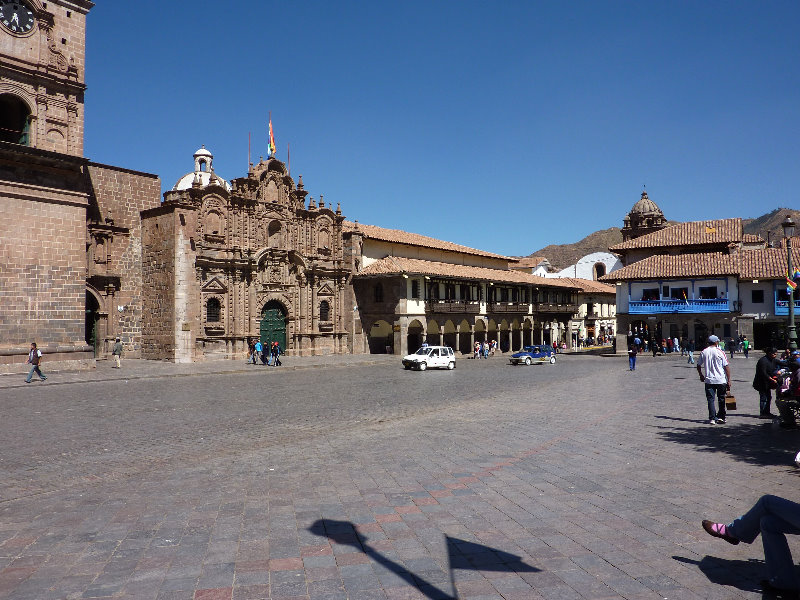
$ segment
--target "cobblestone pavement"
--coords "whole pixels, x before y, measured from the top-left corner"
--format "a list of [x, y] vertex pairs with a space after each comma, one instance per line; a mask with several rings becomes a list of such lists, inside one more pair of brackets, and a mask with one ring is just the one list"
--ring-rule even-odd
[[731, 546], [706, 535], [699, 526], [703, 518], [730, 520], [766, 492], [800, 498], [800, 477], [791, 460], [800, 446], [800, 436], [757, 419], [757, 398], [750, 386], [755, 360], [734, 359], [732, 366], [739, 407], [725, 425], [707, 426], [704, 393], [693, 369], [677, 356], [641, 357], [634, 373], [623, 358], [564, 356], [554, 365], [512, 367], [499, 357], [486, 361], [460, 360], [456, 371], [405, 372], [394, 357], [287, 359], [288, 368], [247, 367], [241, 363], [181, 365], [127, 361], [120, 372], [102, 364], [93, 372], [52, 374], [46, 383], [21, 384], [4, 376], [0, 382], [0, 598], [31, 599], [113, 598], [179, 600], [500, 599], [631, 599], [762, 598], [763, 555], [760, 544]]

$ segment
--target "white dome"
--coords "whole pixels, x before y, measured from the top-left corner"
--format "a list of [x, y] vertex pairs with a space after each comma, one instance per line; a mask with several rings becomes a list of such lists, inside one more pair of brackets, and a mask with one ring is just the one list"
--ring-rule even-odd
[[[176, 191], [186, 190], [191, 188], [196, 176], [198, 176], [203, 187], [207, 187], [209, 184], [213, 173], [205, 172], [187, 173], [178, 180], [172, 189]], [[223, 185], [228, 192], [232, 189], [229, 183], [215, 174], [213, 174], [214, 182], [219, 185]]]
[[228, 191], [232, 189], [229, 183], [214, 173], [212, 165], [213, 163], [213, 155], [204, 145], [193, 154], [195, 168], [194, 172], [188, 173], [180, 178], [172, 188], [173, 191], [179, 191], [192, 188], [194, 183], [199, 180], [201, 187], [206, 187], [212, 184], [221, 185]]

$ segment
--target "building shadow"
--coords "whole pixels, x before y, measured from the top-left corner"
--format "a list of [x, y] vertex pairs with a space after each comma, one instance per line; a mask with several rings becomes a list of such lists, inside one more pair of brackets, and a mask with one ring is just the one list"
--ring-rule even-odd
[[451, 590], [445, 591], [428, 581], [424, 577], [409, 570], [404, 566], [383, 555], [367, 543], [368, 537], [357, 532], [353, 522], [328, 519], [319, 519], [309, 527], [308, 531], [321, 537], [327, 537], [332, 543], [350, 546], [361, 552], [411, 585], [417, 588], [430, 600], [458, 600], [454, 574], [455, 569], [519, 573], [526, 572], [537, 572], [541, 570], [524, 563], [520, 556], [509, 553], [480, 544], [462, 540], [445, 535], [445, 539], [448, 555], [448, 568]]
[[[761, 466], [786, 467], [788, 473], [800, 475], [800, 470], [794, 465], [794, 459], [800, 447], [800, 430], [786, 430], [774, 427], [770, 421], [757, 426], [750, 423], [735, 425], [730, 422], [737, 416], [730, 415], [727, 425], [692, 427], [657, 427], [657, 434], [665, 441], [692, 446], [699, 452], [725, 453], [735, 460], [742, 462]], [[668, 418], [660, 415], [656, 418]]]
[[[745, 592], [760, 592], [762, 600], [779, 600], [783, 598], [797, 598], [790, 592], [783, 594], [778, 594], [771, 592], [763, 591], [760, 581], [767, 577], [763, 560], [732, 560], [711, 556], [705, 556], [700, 561], [680, 556], [672, 556], [673, 560], [680, 562], [697, 566], [710, 582], [723, 586], [733, 587]], [[795, 567], [799, 575], [800, 568]]]

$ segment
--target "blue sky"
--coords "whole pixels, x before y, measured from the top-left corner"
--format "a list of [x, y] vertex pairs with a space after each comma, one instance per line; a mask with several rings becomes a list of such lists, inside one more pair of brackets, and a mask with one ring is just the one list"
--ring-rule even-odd
[[507, 255], [526, 255], [547, 244], [573, 242], [596, 230], [619, 225], [646, 185], [649, 195], [671, 220], [758, 216], [780, 206], [797, 207], [800, 190], [800, 4], [796, 2], [471, 2], [324, 2], [99, 0], [88, 16], [85, 154], [90, 160], [158, 174], [165, 190], [193, 168], [192, 155], [202, 143], [214, 153], [215, 172], [228, 179], [246, 175], [248, 132], [252, 132], [253, 160], [266, 153], [267, 113], [271, 111], [279, 158], [285, 161], [290, 143], [292, 176], [302, 175], [309, 194], [340, 205], [350, 220], [411, 231]]

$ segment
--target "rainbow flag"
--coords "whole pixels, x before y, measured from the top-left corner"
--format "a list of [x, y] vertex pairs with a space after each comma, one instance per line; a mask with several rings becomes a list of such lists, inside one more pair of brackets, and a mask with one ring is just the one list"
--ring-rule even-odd
[[271, 114], [270, 112], [269, 121], [269, 135], [268, 150], [270, 155], [274, 156], [276, 149], [275, 141], [274, 137], [272, 124], [271, 119]]
[[787, 292], [791, 294], [797, 287], [797, 283], [796, 283], [791, 275], [787, 272], [786, 283], [787, 281]]

